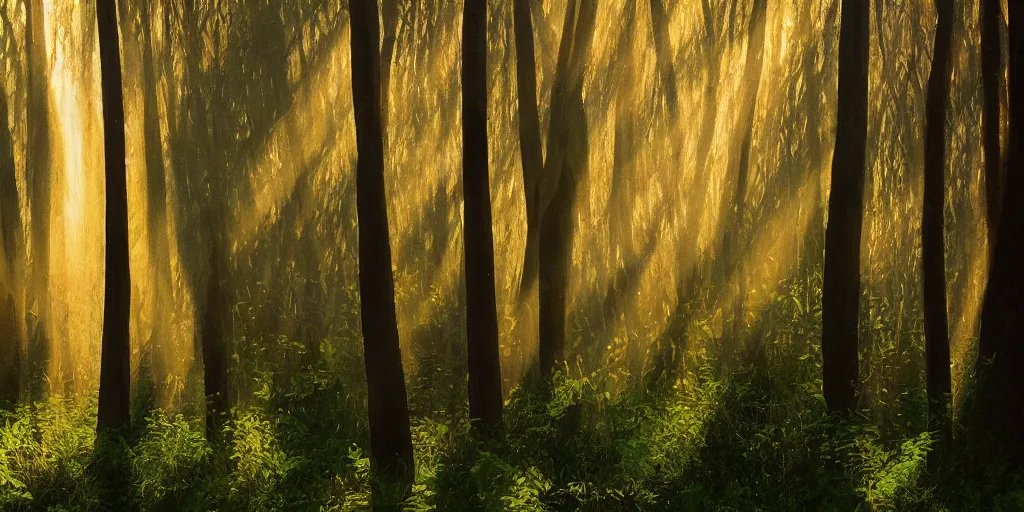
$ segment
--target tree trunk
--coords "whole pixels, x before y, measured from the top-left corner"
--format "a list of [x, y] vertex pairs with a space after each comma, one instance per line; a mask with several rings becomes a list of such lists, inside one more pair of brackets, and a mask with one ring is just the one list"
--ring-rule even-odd
[[105, 289], [97, 431], [125, 426], [129, 421], [130, 367], [129, 323], [130, 315], [130, 284], [124, 114], [117, 17], [114, 0], [100, 0], [96, 7], [100, 47], [106, 188], [106, 236]]
[[162, 338], [168, 325], [168, 303], [161, 303], [161, 298], [170, 298], [172, 294], [170, 252], [167, 225], [167, 185], [159, 122], [158, 94], [159, 78], [154, 65], [155, 58], [151, 34], [151, 11], [149, 2], [143, 2], [141, 7], [142, 63], [145, 86], [143, 90], [143, 115], [149, 217], [148, 224], [149, 249], [151, 256], [151, 306], [153, 314], [153, 325], [148, 352], [152, 352], [155, 343]]
[[945, 277], [944, 228], [945, 126], [950, 84], [950, 62], [953, 8], [953, 0], [935, 0], [938, 17], [932, 66], [929, 79], [926, 112], [926, 129], [924, 173], [924, 195], [922, 213], [922, 270], [926, 363], [926, 384], [932, 421], [945, 433], [951, 429], [948, 407], [951, 390], [950, 350], [949, 342]]
[[868, 110], [867, 106], [869, 57], [869, 5], [866, 1], [842, 0], [840, 29], [836, 143], [833, 157], [829, 211], [826, 233], [822, 305], [822, 323], [823, 394], [830, 411], [852, 411], [856, 406], [856, 392], [858, 385], [858, 324], [860, 289], [860, 256], [863, 215]]
[[225, 290], [226, 258], [222, 253], [225, 249], [223, 225], [217, 221], [222, 218], [221, 213], [216, 211], [207, 214], [208, 218], [204, 226], [212, 237], [210, 249], [210, 274], [208, 278], [199, 336], [204, 376], [204, 395], [206, 399], [206, 428], [207, 438], [212, 440], [218, 437], [229, 410], [227, 371], [228, 360], [227, 351], [228, 327], [230, 319], [229, 304]]
[[674, 66], [671, 58], [672, 54], [667, 24], [667, 13], [661, 0], [650, 0], [651, 14], [658, 69], [664, 90], [665, 101], [671, 120], [675, 120], [677, 113], [677, 98]]
[[[539, 200], [538, 184], [543, 168], [543, 153], [538, 109], [536, 67], [534, 53], [534, 39], [529, 0], [514, 0], [513, 10], [516, 52], [516, 70], [519, 119], [520, 152], [521, 156], [528, 231], [539, 222], [538, 204]], [[524, 281], [526, 277], [529, 255], [524, 262]]]
[[491, 428], [501, 420], [502, 396], [494, 271], [494, 259], [491, 206], [489, 192], [487, 122], [487, 54], [486, 23], [487, 5], [485, 0], [466, 0], [463, 21], [462, 77], [464, 228], [464, 242], [467, 320], [470, 419], [479, 420], [482, 427]]
[[0, 242], [5, 260], [4, 265], [0, 270], [0, 331], [0, 353], [9, 354], [0, 364], [0, 401], [6, 401], [11, 404], [16, 404], [20, 396], [20, 368], [22, 356], [21, 351], [19, 317], [16, 306], [20, 287], [20, 279], [17, 272], [21, 258], [21, 230], [20, 205], [13, 146], [13, 140], [8, 120], [8, 108], [6, 91], [0, 85]]
[[747, 95], [739, 125], [745, 130], [741, 142], [735, 194], [736, 207], [732, 214], [727, 231], [724, 235], [723, 260], [731, 262], [729, 272], [724, 277], [727, 281], [732, 273], [736, 278], [736, 293], [732, 322], [732, 343], [739, 346], [742, 327], [746, 288], [743, 275], [744, 239], [743, 233], [745, 212], [745, 202], [750, 172], [750, 160], [756, 107], [762, 68], [765, 33], [766, 0], [754, 0], [748, 31], [747, 51], [744, 74], [744, 79], [747, 89]]
[[[1000, 139], [1002, 124], [1000, 117], [1000, 91], [1003, 74], [1000, 35], [1000, 24], [1002, 16], [1002, 0], [982, 0], [980, 7], [981, 47], [981, 76], [983, 92], [983, 112], [982, 127], [985, 170], [986, 216], [988, 228], [989, 257], [990, 261], [994, 252], [1001, 200], [1001, 193], [1003, 178], [1003, 162], [1001, 151]], [[986, 347], [980, 347], [984, 357], [992, 357]]]
[[380, 72], [378, 8], [376, 0], [350, 0], [352, 75], [352, 84], [358, 156], [356, 176], [361, 317], [367, 385], [371, 465], [375, 472], [388, 479], [409, 484], [412, 478], [414, 467], [406, 391], [395, 309], [391, 253], [385, 196], [383, 134], [381, 117], [379, 76]]
[[[539, 346], [541, 375], [549, 376], [564, 357], [565, 337], [566, 300], [573, 241], [573, 214], [578, 182], [586, 172], [589, 155], [587, 118], [582, 94], [584, 66], [588, 59], [596, 17], [597, 4], [595, 0], [580, 0], [577, 16], [572, 16], [574, 9], [567, 12], [567, 31], [563, 32], [563, 43], [568, 36], [571, 42], [561, 74], [556, 72], [555, 92], [559, 94], [552, 99], [552, 125], [548, 139], [548, 156], [540, 186], [538, 249], [539, 277]], [[559, 63], [563, 62], [563, 48], [560, 48]], [[576, 19], [573, 24], [568, 21], [569, 17]]]
[[36, 303], [36, 320], [32, 323], [28, 349], [33, 399], [40, 399], [49, 350], [48, 324], [50, 319], [49, 264], [50, 207], [51, 179], [50, 122], [48, 92], [48, 54], [46, 50], [42, 0], [25, 0], [26, 48], [28, 73], [27, 94], [27, 161], [26, 177], [30, 184], [31, 209], [32, 277], [31, 296]]
[[[1000, 214], [998, 235], [983, 306], [981, 332], [981, 339], [994, 356], [991, 364], [982, 364], [979, 380], [979, 393], [983, 406], [983, 414], [1001, 456], [1008, 456], [1017, 464], [1024, 463], [1024, 439], [1020, 434], [1024, 426], [1024, 377], [1020, 370], [1024, 365], [1024, 276], [1020, 269], [1020, 263], [1024, 258], [1024, 202], [1018, 200], [1024, 196], [1024, 101], [1014, 94], [1010, 103], [1010, 125], [1004, 198]], [[1019, 2], [1009, 2], [1009, 87], [1015, 93], [1024, 87], [1024, 6]]]

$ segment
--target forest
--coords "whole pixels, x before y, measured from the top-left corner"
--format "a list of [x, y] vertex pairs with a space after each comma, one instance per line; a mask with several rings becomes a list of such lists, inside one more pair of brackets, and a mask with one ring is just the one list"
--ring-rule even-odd
[[0, 509], [15, 511], [527, 511], [1024, 510], [1024, 102], [1024, 1], [998, 0], [0, 0]]

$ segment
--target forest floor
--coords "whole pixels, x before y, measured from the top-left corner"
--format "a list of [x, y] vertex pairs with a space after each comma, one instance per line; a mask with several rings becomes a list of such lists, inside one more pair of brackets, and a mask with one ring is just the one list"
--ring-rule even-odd
[[[463, 399], [445, 408], [414, 383], [409, 387], [417, 474], [403, 510], [597, 510], [922, 510], [1024, 510], [1024, 475], [995, 460], [981, 460], [968, 413], [958, 414], [952, 442], [939, 442], [926, 428], [923, 377], [904, 371], [864, 387], [871, 405], [846, 420], [828, 415], [820, 391], [820, 356], [814, 348], [821, 314], [782, 294], [763, 316], [787, 319], [760, 330], [763, 351], [723, 372], [720, 356], [692, 349], [679, 376], [653, 384], [637, 378], [609, 393], [608, 373], [556, 375], [553, 385], [524, 384], [513, 390], [506, 403], [503, 428], [487, 441], [478, 441], [470, 432]], [[95, 399], [51, 399], [0, 413], [0, 509], [9, 510], [368, 510], [371, 490], [364, 407], [334, 370], [325, 367], [283, 376], [256, 377], [252, 402], [230, 413], [220, 434], [208, 442], [200, 414], [163, 411], [140, 401], [132, 426], [119, 443], [96, 442]], [[871, 365], [896, 364], [884, 357], [918, 359], [920, 346], [909, 346], [907, 356], [893, 349], [875, 351]], [[465, 377], [449, 377], [456, 388]]]

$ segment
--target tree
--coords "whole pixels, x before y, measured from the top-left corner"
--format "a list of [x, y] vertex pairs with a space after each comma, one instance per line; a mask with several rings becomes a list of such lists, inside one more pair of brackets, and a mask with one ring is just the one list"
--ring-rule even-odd
[[[1003, 75], [1000, 36], [1000, 25], [1002, 17], [1002, 0], [982, 0], [980, 7], [982, 85], [983, 93], [983, 145], [985, 166], [986, 212], [990, 260], [994, 251], [1000, 206], [1003, 160], [1001, 156], [1000, 139], [1001, 124], [1000, 115], [1000, 97], [1001, 79]], [[980, 347], [984, 357], [992, 357], [985, 347]]]
[[761, 76], [765, 34], [766, 0], [754, 0], [748, 30], [747, 50], [744, 74], [744, 81], [747, 87], [747, 93], [743, 107], [739, 125], [744, 130], [740, 145], [740, 156], [736, 179], [735, 200], [736, 206], [729, 218], [729, 223], [723, 241], [723, 260], [728, 261], [729, 270], [724, 277], [728, 279], [731, 274], [735, 274], [737, 283], [736, 287], [737, 293], [735, 301], [732, 323], [732, 331], [733, 343], [738, 343], [743, 321], [744, 297], [746, 291], [742, 263], [744, 252], [742, 245], [745, 210], [745, 202], [750, 172], [750, 159], [757, 100]]
[[944, 221], [945, 127], [950, 85], [950, 59], [952, 32], [953, 0], [935, 0], [938, 17], [932, 64], [928, 86], [926, 113], [926, 130], [924, 172], [924, 195], [922, 213], [922, 268], [926, 363], [926, 384], [932, 419], [942, 425], [943, 431], [948, 431], [948, 402], [951, 389], [950, 350], [948, 329], [945, 272]]
[[413, 474], [413, 456], [405, 381], [403, 372], [394, 299], [394, 288], [384, 182], [384, 156], [381, 105], [378, 6], [376, 0], [351, 0], [349, 5], [351, 25], [352, 85], [358, 158], [356, 174], [359, 262], [359, 285], [369, 421], [371, 466], [379, 475], [402, 482], [410, 482]]
[[822, 299], [822, 322], [823, 394], [830, 411], [852, 411], [856, 406], [856, 388], [858, 384], [858, 321], [860, 290], [860, 261], [867, 136], [867, 105], [869, 50], [869, 3], [864, 1], [841, 0], [836, 143], [834, 151], [825, 240], [825, 256]]
[[30, 335], [29, 353], [32, 373], [33, 398], [39, 398], [38, 386], [42, 384], [49, 339], [47, 323], [50, 313], [49, 272], [50, 198], [51, 186], [50, 117], [48, 95], [48, 55], [46, 50], [42, 0], [25, 0], [26, 57], [28, 73], [27, 88], [27, 141], [26, 176], [29, 183], [31, 218], [32, 267], [31, 272], [33, 285], [32, 296], [36, 302], [37, 320]]
[[117, 16], [114, 0], [100, 0], [96, 7], [100, 48], [106, 189], [106, 235], [105, 288], [98, 414], [98, 432], [125, 426], [129, 420], [130, 364], [129, 327], [130, 309], [130, 284], [124, 114]]
[[557, 62], [551, 102], [546, 156], [541, 173], [534, 184], [535, 209], [533, 223], [529, 217], [529, 193], [527, 189], [528, 207], [527, 237], [522, 281], [520, 285], [520, 300], [524, 300], [535, 283], [539, 280], [539, 344], [540, 370], [543, 375], [550, 375], [555, 365], [563, 356], [565, 332], [566, 295], [573, 238], [573, 222], [572, 213], [579, 178], [586, 173], [589, 151], [587, 119], [583, 99], [583, 70], [589, 56], [596, 16], [597, 5], [594, 0], [570, 1], [567, 7]]
[[502, 398], [496, 301], [494, 274], [494, 256], [488, 167], [487, 114], [487, 74], [486, 15], [487, 5], [484, 0], [466, 0], [463, 22], [462, 77], [464, 228], [465, 279], [466, 285], [467, 325], [470, 417], [480, 421], [484, 427], [493, 427], [501, 420]]
[[[979, 397], [983, 406], [982, 412], [1001, 455], [1009, 457], [1019, 464], [1024, 462], [1024, 440], [1020, 433], [1024, 427], [1024, 377], [1020, 370], [1024, 365], [1024, 276], [1020, 269], [1020, 263], [1024, 258], [1024, 203], [1018, 199], [1024, 197], [1024, 103], [1016, 94], [1010, 97], [1009, 118], [1010, 122], [1006, 176], [1003, 191], [1004, 200], [1001, 208], [996, 243], [983, 303], [980, 344], [992, 352], [991, 362], [983, 361], [979, 373]], [[1008, 77], [1010, 90], [1015, 92], [1024, 88], [1024, 6], [1019, 2], [1009, 2], [1009, 70]]]
[[[514, 0], [513, 9], [516, 57], [517, 100], [519, 116], [520, 151], [524, 183], [524, 191], [528, 225], [534, 225], [539, 221], [537, 209], [538, 197], [538, 182], [543, 169], [543, 154], [537, 96], [537, 84], [532, 21], [529, 0]], [[527, 271], [524, 264], [524, 279]], [[529, 256], [526, 263], [531, 263]]]
[[667, 27], [667, 13], [661, 0], [650, 0], [651, 15], [658, 69], [664, 90], [665, 102], [670, 115], [670, 119], [674, 121], [677, 114], [677, 98], [674, 67], [672, 62], [669, 35]]
[[16, 307], [19, 287], [17, 269], [21, 251], [21, 224], [18, 189], [11, 131], [8, 122], [8, 107], [6, 91], [0, 86], [0, 244], [6, 265], [0, 269], [0, 353], [9, 354], [0, 365], [0, 399], [13, 404], [18, 401], [20, 394], [20, 377], [21, 351], [19, 318]]
[[159, 78], [156, 68], [152, 34], [152, 2], [140, 2], [140, 21], [142, 65], [142, 73], [144, 81], [142, 110], [148, 202], [148, 239], [152, 263], [151, 275], [153, 320], [154, 326], [150, 339], [151, 348], [167, 324], [169, 307], [158, 302], [157, 297], [170, 297], [172, 293], [169, 237], [167, 227], [167, 182], [160, 133], [158, 100]]

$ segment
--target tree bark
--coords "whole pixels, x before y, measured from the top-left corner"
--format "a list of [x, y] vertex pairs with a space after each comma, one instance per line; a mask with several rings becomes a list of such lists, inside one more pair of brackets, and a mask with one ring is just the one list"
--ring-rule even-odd
[[106, 188], [106, 236], [105, 289], [97, 431], [101, 432], [126, 425], [129, 421], [130, 367], [129, 325], [130, 313], [130, 284], [124, 114], [117, 17], [114, 0], [100, 0], [96, 5], [101, 64]]
[[151, 33], [151, 7], [149, 2], [142, 2], [141, 7], [142, 63], [145, 86], [143, 90], [143, 115], [149, 219], [147, 228], [152, 265], [151, 272], [153, 326], [150, 342], [150, 352], [154, 343], [161, 338], [168, 323], [167, 304], [160, 303], [160, 298], [172, 297], [169, 239], [167, 227], [167, 185], [159, 122], [160, 118], [157, 95], [159, 84], [159, 77], [154, 64], [155, 58]]
[[[983, 112], [982, 127], [985, 173], [986, 217], [988, 228], [989, 260], [994, 253], [1001, 200], [1001, 193], [1003, 178], [1003, 159], [1001, 153], [1000, 139], [1002, 123], [1000, 117], [1000, 91], [1003, 73], [1000, 34], [1000, 24], [1002, 16], [1002, 0], [982, 0], [980, 7], [981, 47], [981, 76], [983, 92]], [[980, 347], [984, 357], [992, 357], [986, 347]]]
[[50, 320], [49, 266], [50, 204], [51, 181], [50, 120], [48, 94], [48, 54], [46, 50], [42, 0], [25, 0], [26, 50], [28, 74], [27, 93], [27, 167], [26, 172], [31, 200], [31, 241], [32, 245], [31, 296], [36, 303], [36, 320], [31, 326], [32, 332], [29, 336], [30, 383], [34, 399], [40, 399], [49, 348], [48, 324]]
[[948, 328], [945, 274], [944, 229], [945, 127], [950, 85], [950, 59], [952, 35], [953, 0], [935, 0], [938, 17], [931, 72], [928, 85], [924, 173], [924, 195], [922, 213], [922, 270], [926, 364], [926, 384], [932, 420], [945, 432], [951, 429], [948, 407], [951, 390], [950, 350]]
[[494, 255], [488, 166], [487, 113], [487, 51], [486, 24], [487, 4], [485, 0], [466, 0], [463, 18], [462, 82], [464, 227], [464, 242], [466, 291], [470, 419], [479, 420], [480, 427], [491, 428], [500, 423], [502, 411], [502, 393], [494, 271]]
[[5, 261], [0, 274], [0, 353], [9, 354], [0, 364], [0, 401], [6, 401], [11, 404], [16, 404], [20, 396], [20, 368], [22, 356], [21, 351], [19, 317], [16, 306], [20, 287], [20, 279], [16, 272], [20, 262], [22, 232], [20, 213], [20, 204], [13, 147], [13, 140], [8, 120], [8, 106], [6, 92], [0, 84], [0, 240], [2, 244]]
[[573, 238], [573, 214], [578, 182], [586, 172], [589, 154], [587, 117], [582, 95], [584, 65], [588, 60], [596, 16], [597, 5], [595, 0], [580, 0], [577, 14], [573, 8], [567, 12], [567, 30], [563, 32], [563, 43], [568, 36], [571, 45], [568, 49], [560, 48], [559, 62], [562, 73], [556, 73], [555, 94], [552, 100], [552, 126], [549, 132], [547, 158], [540, 186], [539, 206], [540, 217], [537, 247], [539, 268], [539, 350], [541, 375], [549, 376], [564, 358], [566, 305], [569, 269], [571, 261]]
[[359, 249], [359, 276], [365, 368], [367, 381], [371, 466], [376, 473], [390, 480], [410, 483], [413, 475], [413, 453], [409, 423], [407, 398], [394, 302], [394, 287], [384, 181], [384, 158], [379, 79], [380, 70], [378, 9], [376, 0], [350, 0], [352, 75], [352, 85], [358, 156], [356, 182]]
[[[528, 234], [539, 220], [538, 206], [539, 194], [538, 184], [540, 176], [543, 171], [543, 153], [538, 109], [536, 68], [534, 52], [534, 40], [530, 0], [514, 0], [513, 8], [516, 57], [517, 96], [519, 115], [520, 157], [521, 155]], [[524, 280], [528, 265], [524, 264]]]
[[[1020, 269], [1020, 262], [1024, 260], [1024, 203], [1019, 199], [1024, 197], [1024, 103], [1017, 95], [1011, 95], [1009, 116], [1010, 122], [1004, 201], [1000, 212], [999, 229], [983, 306], [981, 332], [981, 339], [994, 356], [990, 364], [982, 364], [979, 379], [979, 393], [983, 406], [982, 414], [990, 428], [1000, 456], [1008, 456], [1015, 464], [1024, 464], [1024, 439], [1020, 434], [1024, 426], [1024, 375], [1020, 370], [1024, 365], [1024, 276]], [[1009, 85], [1012, 92], [1024, 89], [1024, 6], [1019, 2], [1009, 2]]]
[[837, 126], [829, 202], [829, 214], [826, 230], [822, 307], [823, 394], [830, 411], [841, 412], [852, 411], [857, 405], [856, 391], [859, 383], [858, 368], [858, 324], [860, 289], [860, 256], [863, 215], [868, 110], [867, 106], [869, 57], [869, 3], [863, 0], [842, 0], [840, 29]]

